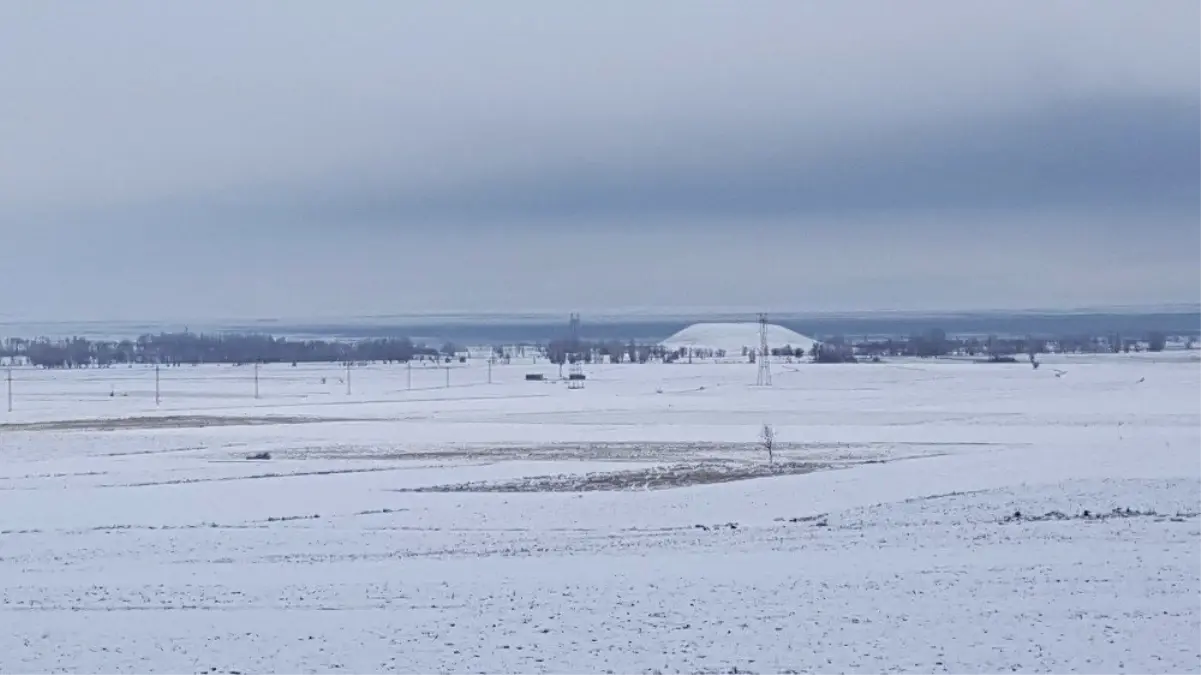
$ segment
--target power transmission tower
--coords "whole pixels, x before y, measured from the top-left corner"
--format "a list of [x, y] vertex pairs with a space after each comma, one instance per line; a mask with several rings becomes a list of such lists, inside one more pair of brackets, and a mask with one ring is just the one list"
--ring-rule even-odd
[[583, 389], [585, 377], [582, 366], [583, 356], [581, 352], [580, 331], [580, 318], [578, 313], [571, 313], [569, 319], [569, 343], [564, 358], [570, 363], [568, 375], [568, 389]]
[[578, 352], [580, 340], [579, 336], [580, 320], [579, 314], [573, 312], [569, 317], [569, 339], [568, 352], [574, 354]]
[[760, 344], [758, 360], [758, 372], [756, 385], [761, 386], [768, 387], [772, 386], [772, 381], [770, 365], [770, 353], [768, 344], [767, 331], [768, 322], [766, 314], [761, 313], [759, 316], [760, 331]]

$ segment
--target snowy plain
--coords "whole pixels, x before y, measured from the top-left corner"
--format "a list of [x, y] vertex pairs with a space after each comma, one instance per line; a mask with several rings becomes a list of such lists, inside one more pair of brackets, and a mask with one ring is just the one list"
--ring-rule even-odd
[[[369, 365], [346, 371], [334, 365], [266, 366], [259, 370], [257, 399], [251, 366], [163, 368], [157, 406], [153, 368], [14, 372], [13, 409], [0, 424], [0, 671], [181, 672], [843, 672], [1201, 672], [1201, 367], [1195, 351], [1156, 355], [1050, 356], [1043, 366], [917, 360], [855, 365], [774, 364], [774, 387], [756, 389], [753, 364], [590, 365], [584, 390], [568, 390], [550, 364], [454, 364], [449, 373], [431, 366]], [[773, 465], [757, 442], [764, 423], [778, 435]], [[550, 382], [526, 382], [527, 372], [543, 372]]]

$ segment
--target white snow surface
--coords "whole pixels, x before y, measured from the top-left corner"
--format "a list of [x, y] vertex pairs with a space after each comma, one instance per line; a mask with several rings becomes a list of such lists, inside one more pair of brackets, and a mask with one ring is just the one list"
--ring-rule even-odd
[[[694, 324], [678, 332], [659, 344], [671, 350], [685, 349], [696, 349], [723, 350], [730, 355], [739, 355], [743, 349], [758, 350], [760, 343], [760, 323], [700, 323]], [[781, 326], [768, 323], [767, 334], [769, 348], [774, 349], [788, 346], [804, 349], [807, 353], [818, 342], [814, 339]]]
[[[164, 368], [157, 408], [152, 369], [14, 372], [14, 411], [0, 420], [0, 672], [732, 672], [1196, 672], [1201, 670], [1201, 519], [1201, 373], [1195, 360], [1160, 355], [1048, 356], [1044, 367], [927, 361], [778, 367], [773, 388], [754, 388], [755, 367], [747, 364], [635, 364], [589, 367], [585, 390], [523, 380], [526, 372], [557, 372], [546, 363], [491, 367], [474, 362], [450, 370], [414, 367], [384, 365], [356, 368], [350, 394], [337, 366], [265, 366], [256, 399], [247, 367]], [[756, 436], [765, 422], [777, 430], [776, 463], [819, 462], [827, 468], [800, 474], [654, 490], [650, 479], [629, 489], [574, 492], [416, 492], [399, 490], [473, 482], [492, 484], [540, 476], [683, 471], [679, 465], [764, 466]]]

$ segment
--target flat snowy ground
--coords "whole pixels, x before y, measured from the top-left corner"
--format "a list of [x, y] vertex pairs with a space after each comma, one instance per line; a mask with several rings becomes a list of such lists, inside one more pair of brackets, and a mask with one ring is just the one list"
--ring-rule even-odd
[[[585, 390], [523, 380], [526, 371], [556, 372], [546, 365], [496, 366], [473, 364], [446, 371], [413, 367], [389, 366], [356, 368], [349, 388], [336, 366], [265, 367], [256, 400], [251, 368], [171, 368], [160, 373], [161, 405], [154, 405], [154, 372], [148, 368], [14, 373], [14, 410], [0, 422], [0, 671], [283, 672], [335, 671], [510, 672], [1039, 671], [1160, 672], [1201, 670], [1201, 464], [1201, 366], [1191, 354], [1050, 358], [1043, 367], [916, 361], [838, 366], [775, 364], [775, 387], [754, 389], [755, 367], [745, 364], [590, 366]], [[773, 466], [756, 444], [763, 423], [774, 425], [779, 443]]]

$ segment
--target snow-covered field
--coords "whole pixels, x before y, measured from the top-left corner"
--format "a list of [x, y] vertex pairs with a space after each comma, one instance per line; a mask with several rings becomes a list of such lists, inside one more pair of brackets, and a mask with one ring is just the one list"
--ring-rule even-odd
[[[476, 363], [438, 371], [397, 365], [354, 368], [349, 392], [337, 366], [264, 367], [257, 400], [249, 367], [176, 367], [160, 373], [161, 406], [154, 405], [154, 372], [148, 368], [14, 373], [14, 411], [0, 420], [0, 671], [279, 672], [544, 672], [1012, 671], [1164, 672], [1201, 670], [1201, 367], [1192, 355], [1050, 357], [1043, 367], [912, 361], [851, 365], [775, 365], [775, 388], [754, 389], [755, 367], [746, 363], [590, 366], [585, 390], [523, 380], [526, 372], [557, 373], [547, 365], [494, 366]], [[777, 431], [775, 464], [757, 444], [765, 422]]]

